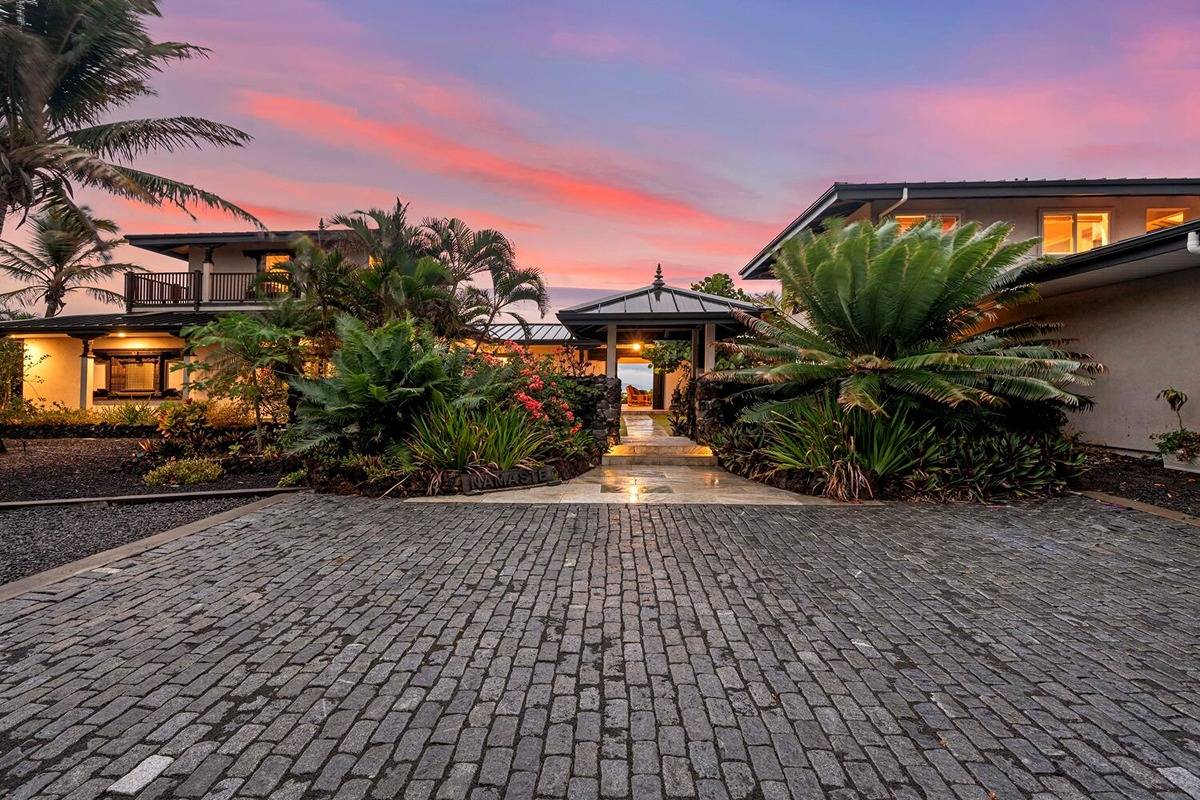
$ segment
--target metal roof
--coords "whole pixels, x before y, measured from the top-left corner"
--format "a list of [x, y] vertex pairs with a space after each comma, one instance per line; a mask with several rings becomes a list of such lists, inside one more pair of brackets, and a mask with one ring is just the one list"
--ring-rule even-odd
[[[1200, 231], [1200, 219], [1125, 239], [1081, 253], [1061, 257], [1038, 268], [1029, 275], [1037, 283], [1043, 294], [1061, 293], [1083, 287], [1131, 280], [1183, 269], [1200, 267], [1200, 255], [1188, 250], [1187, 243], [1190, 235]], [[1094, 275], [1104, 270], [1105, 276]]]
[[502, 341], [510, 341], [522, 344], [596, 344], [593, 340], [582, 339], [574, 336], [565, 325], [553, 323], [530, 323], [528, 335], [520, 324], [504, 324], [494, 325], [489, 328], [486, 334], [487, 338]]
[[133, 332], [158, 332], [177, 333], [180, 329], [189, 325], [207, 323], [215, 317], [217, 313], [202, 311], [158, 311], [142, 313], [116, 313], [62, 316], [4, 321], [0, 323], [0, 334], [39, 333], [60, 333], [72, 335], [102, 335], [117, 330]]
[[560, 320], [569, 324], [573, 322], [618, 321], [624, 317], [634, 317], [642, 321], [647, 319], [690, 318], [728, 318], [734, 309], [751, 313], [762, 310], [756, 304], [735, 299], [667, 285], [663, 280], [660, 265], [653, 283], [633, 290], [604, 297], [561, 310], [558, 314]]
[[1108, 178], [1102, 179], [1025, 179], [982, 181], [934, 181], [859, 183], [836, 182], [820, 196], [754, 256], [739, 272], [740, 276], [750, 279], [771, 277], [770, 270], [776, 252], [784, 241], [828, 218], [848, 215], [867, 202], [909, 200], [1038, 197], [1124, 196], [1157, 196], [1200, 195], [1200, 178]]

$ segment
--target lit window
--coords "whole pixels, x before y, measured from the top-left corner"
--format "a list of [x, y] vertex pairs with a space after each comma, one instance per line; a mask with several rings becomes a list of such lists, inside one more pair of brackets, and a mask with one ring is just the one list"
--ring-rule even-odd
[[1110, 211], [1065, 212], [1043, 212], [1042, 217], [1042, 249], [1045, 254], [1064, 255], [1085, 252], [1110, 243]]
[[916, 226], [931, 220], [940, 222], [943, 232], [949, 231], [959, 223], [960, 219], [958, 214], [944, 213], [933, 213], [929, 214], [913, 214], [895, 215], [894, 219], [898, 225], [901, 232], [905, 232]]
[[[285, 253], [270, 253], [263, 256], [263, 273], [287, 273], [286, 265], [292, 260], [292, 255]], [[287, 285], [273, 281], [261, 283], [260, 290], [269, 297], [276, 297], [287, 293]]]
[[1186, 214], [1186, 209], [1170, 208], [1149, 208], [1146, 215], [1146, 231], [1151, 232], [1182, 224], [1185, 220]]
[[293, 259], [290, 254], [273, 253], [265, 255], [263, 263], [265, 272], [286, 272], [285, 265]]

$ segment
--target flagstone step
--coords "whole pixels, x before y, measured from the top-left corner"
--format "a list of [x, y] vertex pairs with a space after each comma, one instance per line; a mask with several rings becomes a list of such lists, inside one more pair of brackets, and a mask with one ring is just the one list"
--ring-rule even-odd
[[603, 457], [602, 463], [607, 466], [626, 465], [647, 465], [710, 466], [718, 462], [709, 447], [686, 440], [683, 443], [625, 443], [614, 446]]
[[643, 454], [628, 455], [614, 454], [605, 454], [602, 460], [603, 466], [714, 466], [718, 464], [715, 455], [677, 455]]

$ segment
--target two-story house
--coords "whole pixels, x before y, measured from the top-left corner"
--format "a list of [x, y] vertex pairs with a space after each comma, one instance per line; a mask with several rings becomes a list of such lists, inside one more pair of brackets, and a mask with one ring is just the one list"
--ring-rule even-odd
[[[1075, 415], [1073, 423], [1087, 441], [1134, 451], [1151, 451], [1150, 435], [1168, 428], [1174, 418], [1154, 396], [1168, 384], [1200, 396], [1200, 179], [1120, 179], [834, 184], [741, 269], [743, 279], [768, 279], [780, 244], [805, 230], [819, 230], [827, 219], [893, 219], [908, 227], [932, 218], [949, 227], [965, 221], [1013, 223], [1016, 237], [1038, 237], [1040, 254], [1056, 256], [1056, 264], [1037, 273], [1043, 300], [1025, 313], [1063, 321], [1078, 347], [1109, 367], [1091, 391], [1096, 408]], [[0, 323], [0, 334], [22, 338], [33, 364], [26, 374], [25, 396], [38, 403], [82, 407], [125, 399], [174, 397], [188, 394], [188, 371], [174, 368], [184, 359], [180, 329], [228, 310], [253, 308], [276, 297], [281, 287], [262, 278], [288, 258], [296, 235], [334, 237], [336, 230], [127, 236], [131, 245], [181, 260], [179, 271], [127, 274], [124, 311]], [[699, 371], [713, 368], [714, 342], [742, 331], [732, 309], [753, 311], [755, 306], [666, 284], [660, 273], [647, 285], [559, 311], [557, 323], [539, 323], [528, 333], [514, 325], [497, 327], [492, 336], [517, 340], [542, 353], [570, 346], [598, 372], [616, 375], [629, 364], [640, 364], [643, 344], [664, 338], [690, 340]], [[678, 376], [657, 376], [650, 392], [630, 392], [629, 403], [665, 408]]]
[[805, 230], [817, 230], [830, 218], [883, 220], [891, 217], [904, 227], [937, 218], [947, 227], [966, 221], [1012, 223], [1015, 238], [1040, 238], [1039, 255], [1054, 256], [1057, 262], [1037, 274], [1042, 301], [1023, 313], [1066, 323], [1064, 335], [1077, 340], [1076, 348], [1100, 360], [1109, 369], [1090, 391], [1096, 407], [1073, 415], [1072, 425], [1087, 441], [1132, 451], [1152, 450], [1150, 435], [1170, 428], [1174, 420], [1167, 407], [1154, 398], [1162, 387], [1174, 386], [1200, 398], [1200, 179], [1120, 179], [1112, 180], [1024, 180], [971, 182], [835, 183], [750, 260], [739, 272], [744, 279], [773, 278], [772, 265], [782, 243]]
[[27, 359], [23, 395], [42, 407], [89, 408], [98, 403], [185, 397], [189, 393], [189, 372], [178, 367], [185, 359], [180, 331], [186, 326], [206, 323], [222, 312], [258, 308], [279, 296], [284, 287], [260, 279], [291, 257], [290, 244], [300, 235], [315, 237], [331, 234], [308, 231], [130, 235], [124, 238], [133, 246], [181, 260], [179, 270], [125, 273], [124, 280], [125, 311], [0, 322], [0, 334], [22, 339]]

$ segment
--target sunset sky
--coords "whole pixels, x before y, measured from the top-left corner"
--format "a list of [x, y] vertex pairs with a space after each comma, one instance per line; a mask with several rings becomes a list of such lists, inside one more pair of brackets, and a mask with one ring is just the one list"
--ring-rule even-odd
[[[1194, 176], [1200, 174], [1200, 6], [1194, 2], [854, 2], [402, 3], [383, 0], [167, 0], [156, 34], [211, 47], [211, 59], [175, 66], [158, 80], [159, 96], [124, 112], [123, 116], [199, 114], [239, 126], [255, 137], [245, 150], [190, 153], [148, 159], [143, 166], [197, 183], [250, 209], [272, 228], [312, 227], [320, 217], [403, 198], [417, 215], [458, 215], [475, 227], [497, 227], [516, 241], [520, 261], [546, 271], [557, 308], [600, 291], [644, 285], [660, 261], [670, 283], [684, 283], [715, 271], [733, 272], [832, 181], [1073, 177]], [[94, 196], [92, 206], [131, 233], [241, 229], [238, 222], [208, 213], [194, 223], [181, 213]], [[122, 256], [152, 266], [179, 263], [132, 250]], [[95, 310], [93, 300], [72, 297], [65, 313]]]

